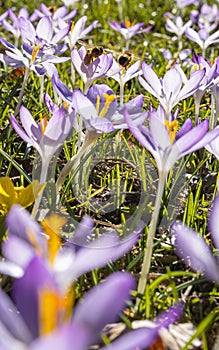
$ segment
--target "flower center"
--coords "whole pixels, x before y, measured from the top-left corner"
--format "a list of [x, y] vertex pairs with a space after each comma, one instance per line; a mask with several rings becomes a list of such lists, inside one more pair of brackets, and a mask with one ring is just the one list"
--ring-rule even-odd
[[203, 65], [201, 63], [199, 64], [195, 63], [197, 64], [194, 64], [194, 71], [202, 70], [203, 69]]
[[41, 47], [41, 45], [36, 46], [35, 44], [34, 44], [32, 52], [31, 61], [31, 62], [35, 62], [33, 61], [35, 60], [38, 53]]
[[126, 28], [129, 28], [133, 26], [134, 24], [135, 26], [136, 21], [135, 19], [132, 23], [129, 19], [125, 19], [125, 22], [124, 20]]
[[108, 111], [110, 107], [110, 105], [116, 98], [116, 96], [112, 94], [110, 95], [106, 93], [103, 94], [103, 95], [105, 99], [105, 102], [103, 107], [100, 112], [100, 96], [98, 95], [96, 99], [96, 109], [98, 114], [101, 118], [105, 116]]
[[170, 140], [170, 144], [172, 145], [175, 139], [178, 129], [178, 122], [179, 121], [175, 120], [171, 122], [170, 122], [166, 120], [165, 119], [164, 123], [168, 131], [169, 138]]

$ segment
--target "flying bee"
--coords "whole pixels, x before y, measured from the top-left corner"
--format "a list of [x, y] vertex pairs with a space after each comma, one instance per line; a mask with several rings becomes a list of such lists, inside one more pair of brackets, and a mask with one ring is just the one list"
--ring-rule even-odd
[[120, 55], [119, 54], [118, 61], [119, 65], [123, 67], [124, 69], [128, 69], [128, 68], [130, 65], [133, 58], [133, 56], [130, 52], [126, 51], [125, 52]]
[[84, 64], [87, 66], [91, 63], [97, 58], [104, 53], [104, 51], [103, 47], [95, 47], [87, 49], [86, 53], [83, 60]]

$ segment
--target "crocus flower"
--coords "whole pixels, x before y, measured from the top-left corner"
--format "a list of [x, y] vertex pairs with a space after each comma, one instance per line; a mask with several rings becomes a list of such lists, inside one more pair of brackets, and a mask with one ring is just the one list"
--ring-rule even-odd
[[205, 70], [199, 70], [194, 73], [184, 84], [182, 87], [184, 81], [181, 75], [175, 67], [166, 72], [163, 79], [159, 78], [151, 67], [144, 62], [143, 62], [142, 66], [143, 76], [139, 76], [139, 81], [144, 88], [150, 93], [157, 98], [164, 109], [166, 113], [168, 119], [169, 119], [170, 113], [174, 106], [176, 106], [178, 102], [190, 96], [198, 89], [203, 78], [205, 74]]
[[[204, 70], [205, 73], [202, 80], [201, 81], [199, 86], [193, 94], [194, 99], [195, 103], [195, 114], [196, 124], [198, 121], [199, 112], [201, 100], [203, 96], [207, 89], [213, 87], [216, 82], [217, 79], [219, 74], [218, 67], [219, 69], [219, 58], [215, 61], [213, 65], [211, 65], [209, 61], [205, 60], [202, 55], [197, 55], [197, 56], [193, 54], [193, 63], [194, 63], [191, 69], [190, 76], [191, 77], [196, 71], [200, 70]], [[178, 64], [175, 65], [175, 66], [182, 76], [183, 82], [186, 84], [188, 81], [188, 79]]]
[[[71, 24], [70, 30], [65, 40], [68, 44], [71, 50], [72, 50], [75, 45], [78, 41], [79, 40], [84, 39], [89, 32], [94, 28], [95, 28], [98, 22], [97, 20], [93, 22], [87, 27], [85, 29], [85, 24], [87, 20], [87, 16], [83, 16], [76, 22]], [[65, 27], [69, 25], [64, 21], [61, 19], [59, 19], [58, 24], [60, 29], [66, 28]]]
[[178, 130], [178, 123], [176, 119], [174, 119], [170, 122], [166, 120], [165, 115], [160, 109], [149, 112], [149, 128], [143, 125], [137, 125], [132, 122], [126, 110], [125, 113], [125, 118], [130, 130], [136, 138], [145, 148], [149, 150], [155, 159], [159, 171], [168, 173], [176, 161], [182, 157], [203, 147], [219, 135], [219, 129], [215, 129], [211, 131], [208, 131], [208, 125], [209, 123], [207, 119], [197, 126], [193, 127], [191, 119], [187, 118], [182, 127]]
[[152, 27], [152, 25], [148, 26], [148, 27], [143, 29], [143, 28], [145, 24], [144, 22], [140, 23], [130, 22], [131, 21], [127, 19], [123, 21], [122, 20], [120, 24], [115, 21], [111, 22], [109, 22], [109, 25], [115, 30], [122, 34], [125, 39], [126, 43], [126, 50], [127, 50], [129, 46], [130, 40], [134, 35], [143, 33], [149, 31]]
[[[13, 295], [16, 305], [16, 307], [9, 297], [0, 290], [0, 331], [2, 335], [0, 340], [0, 344], [4, 349], [13, 350], [17, 348], [32, 350], [42, 350], [50, 348], [68, 350], [73, 346], [78, 350], [86, 350], [89, 346], [99, 342], [101, 338], [100, 335], [101, 331], [106, 324], [115, 321], [125, 305], [125, 303], [129, 297], [130, 290], [134, 288], [135, 284], [133, 277], [127, 273], [118, 272], [113, 274], [109, 277], [103, 283], [92, 288], [83, 299], [82, 303], [77, 304], [72, 315], [71, 313], [73, 298], [72, 293], [63, 293], [47, 266], [40, 258], [34, 257], [26, 268], [24, 276], [14, 281], [13, 290]], [[160, 329], [168, 326], [179, 318], [183, 308], [179, 305], [171, 308], [165, 314], [161, 315], [155, 323], [153, 328], [143, 328], [130, 332], [110, 345], [110, 349], [115, 350], [120, 349], [129, 350], [140, 346], [145, 347], [149, 346], [156, 338]]]
[[57, 8], [56, 6], [48, 7], [43, 3], [40, 4], [40, 9], [35, 9], [33, 15], [35, 20], [39, 18], [42, 18], [46, 16], [50, 17], [54, 26], [55, 31], [57, 28], [58, 30], [58, 24], [59, 20], [61, 20], [65, 22], [69, 22], [77, 13], [77, 9], [75, 9], [71, 11], [68, 13], [68, 9], [66, 6], [62, 6]]
[[108, 70], [107, 75], [118, 82], [120, 86], [120, 105], [123, 105], [123, 101], [124, 87], [127, 82], [136, 77], [142, 74], [142, 70], [140, 68], [141, 63], [140, 60], [131, 65], [126, 69], [121, 66], [118, 64], [114, 58], [113, 63], [113, 64], [109, 71]]
[[176, 4], [179, 9], [182, 9], [188, 6], [193, 5], [198, 3], [198, 1], [196, 0], [176, 0]]
[[29, 20], [22, 17], [19, 19], [21, 35], [23, 42], [27, 44], [32, 47], [34, 46], [40, 50], [45, 54], [51, 54], [63, 53], [67, 48], [65, 44], [57, 44], [66, 37], [70, 29], [70, 24], [61, 30], [60, 29], [58, 33], [54, 33], [54, 29], [52, 21], [49, 16], [45, 16], [41, 18], [35, 29], [33, 25]]
[[206, 50], [210, 45], [215, 44], [219, 42], [219, 30], [210, 35], [208, 31], [204, 28], [200, 29], [198, 32], [196, 31], [192, 28], [187, 28], [185, 32], [185, 34], [187, 37], [187, 38], [196, 43], [197, 43], [202, 50], [202, 56], [205, 57], [205, 54]]
[[10, 20], [9, 22], [8, 19], [5, 18], [1, 23], [5, 29], [13, 34], [15, 38], [15, 44], [16, 48], [18, 45], [18, 41], [20, 37], [21, 33], [20, 32], [20, 23], [19, 18], [21, 18], [22, 17], [27, 19], [30, 18], [28, 11], [26, 8], [21, 8], [19, 11], [17, 17], [16, 15], [10, 7], [8, 10], [8, 16]]
[[41, 187], [36, 179], [32, 183], [25, 187], [21, 186], [19, 187], [15, 187], [12, 181], [9, 177], [0, 177], [0, 214], [5, 216], [10, 210], [11, 208], [14, 204], [18, 204], [25, 208], [33, 204], [37, 195], [37, 193], [41, 191], [42, 189], [42, 184]]
[[106, 77], [107, 73], [111, 67], [113, 63], [113, 58], [112, 54], [102, 54], [91, 62], [91, 63], [87, 65], [84, 63], [84, 59], [86, 54], [86, 50], [84, 46], [82, 46], [78, 51], [75, 47], [72, 51], [71, 57], [72, 63], [78, 73], [85, 84], [84, 91], [86, 93], [93, 82], [98, 79]]
[[[171, 233], [173, 237], [177, 255], [183, 259], [185, 263], [191, 266], [191, 268], [197, 272], [202, 272], [206, 277], [208, 279], [219, 284], [219, 265], [218, 256], [215, 257], [209, 246], [203, 237], [198, 233], [191, 229], [181, 222], [173, 222], [171, 226]], [[209, 227], [214, 246], [217, 250], [219, 249], [218, 228], [219, 204], [219, 195], [214, 200], [210, 213], [209, 220]]]
[[59, 108], [61, 109], [55, 111], [49, 121], [48, 121], [46, 117], [42, 117], [40, 122], [37, 124], [33, 118], [30, 112], [23, 106], [21, 106], [20, 111], [20, 118], [23, 128], [19, 124], [16, 119], [12, 114], [11, 117], [11, 122], [13, 127], [18, 134], [24, 141], [28, 143], [36, 149], [40, 155], [42, 162], [42, 167], [45, 171], [44, 176], [42, 172], [41, 184], [46, 180], [46, 175], [49, 163], [52, 157], [62, 144], [69, 134], [72, 128], [74, 117], [73, 111], [70, 115], [66, 115], [64, 108]]
[[[18, 205], [14, 205], [7, 216], [6, 221], [6, 226], [9, 233], [8, 238], [3, 245], [3, 251], [5, 259], [1, 262], [0, 269], [1, 272], [8, 271], [8, 274], [14, 276], [19, 267], [19, 274], [25, 271], [26, 267], [35, 256], [39, 256], [49, 263], [57, 279], [64, 288], [69, 287], [79, 276], [96, 268], [105, 266], [110, 262], [120, 258], [131, 249], [136, 244], [143, 227], [141, 221], [133, 231], [122, 238], [114, 231], [103, 233], [101, 237], [91, 240], [90, 236], [93, 226], [93, 222], [89, 217], [85, 217], [75, 230], [74, 235], [66, 240], [61, 247], [60, 226], [66, 224], [66, 219], [61, 216], [54, 215], [46, 217], [43, 221], [41, 226], [32, 218], [28, 212]], [[10, 271], [10, 266], [8, 267], [11, 263], [15, 264], [17, 268]]]
[[74, 108], [77, 113], [82, 117], [85, 122], [88, 131], [92, 131], [96, 130], [97, 134], [111, 132], [117, 129], [122, 129], [127, 128], [123, 114], [123, 108], [127, 108], [130, 116], [137, 124], [144, 121], [147, 116], [147, 112], [142, 111], [143, 100], [143, 96], [140, 95], [126, 103], [123, 106], [119, 107], [115, 93], [105, 84], [96, 84], [89, 89], [87, 95], [84, 95], [79, 89], [72, 92], [59, 80], [57, 76], [53, 76], [53, 86], [58, 94], [65, 102]]
[[187, 21], [184, 25], [182, 18], [183, 17], [178, 16], [173, 19], [173, 20], [169, 18], [166, 19], [166, 23], [165, 26], [166, 30], [177, 35], [178, 41], [178, 46], [179, 52], [182, 48], [182, 37], [186, 30], [186, 29], [192, 25], [192, 21], [191, 20]]

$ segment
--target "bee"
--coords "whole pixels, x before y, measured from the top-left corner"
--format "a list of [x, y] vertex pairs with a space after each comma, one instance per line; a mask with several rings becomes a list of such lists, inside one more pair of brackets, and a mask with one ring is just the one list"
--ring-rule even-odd
[[133, 58], [133, 56], [130, 52], [126, 51], [125, 52], [120, 55], [119, 54], [118, 61], [119, 65], [126, 69], [128, 69], [130, 65]]
[[84, 64], [87, 66], [91, 63], [97, 58], [104, 53], [104, 51], [103, 47], [95, 47], [87, 49], [86, 53], [83, 60]]
[[56, 12], [57, 8], [56, 6], [49, 6], [48, 9], [53, 16], [55, 12]]

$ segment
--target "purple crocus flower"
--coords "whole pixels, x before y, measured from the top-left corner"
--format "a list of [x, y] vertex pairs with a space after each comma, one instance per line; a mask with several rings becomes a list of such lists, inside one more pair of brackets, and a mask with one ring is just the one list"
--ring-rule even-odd
[[43, 3], [40, 4], [40, 9], [35, 9], [34, 12], [33, 17], [34, 15], [34, 20], [39, 19], [37, 18], [42, 18], [46, 16], [50, 17], [52, 21], [55, 28], [59, 27], [58, 26], [58, 23], [60, 19], [64, 21], [65, 22], [69, 22], [77, 13], [78, 12], [76, 8], [68, 13], [68, 9], [66, 6], [62, 6], [57, 8], [56, 6], [48, 7]]
[[93, 132], [96, 130], [96, 134], [112, 132], [117, 129], [122, 129], [127, 128], [123, 114], [123, 108], [126, 108], [129, 112], [130, 118], [136, 122], [137, 124], [143, 122], [146, 118], [148, 113], [143, 111], [142, 110], [143, 100], [144, 100], [142, 95], [140, 95], [126, 103], [119, 108], [116, 96], [112, 89], [105, 84], [96, 84], [89, 89], [87, 95], [84, 95], [79, 89], [72, 92], [59, 80], [57, 76], [53, 76], [53, 87], [62, 99], [75, 109], [75, 110], [83, 119], [85, 121], [88, 132]]
[[29, 20], [22, 17], [19, 19], [20, 23], [20, 27], [21, 35], [23, 42], [27, 44], [32, 47], [34, 46], [39, 47], [41, 51], [45, 54], [52, 54], [63, 53], [68, 47], [64, 44], [57, 44], [62, 40], [68, 35], [70, 28], [70, 24], [61, 30], [58, 31], [58, 33], [54, 33], [54, 27], [50, 16], [45, 16], [41, 18], [35, 30], [33, 24]]
[[175, 67], [166, 72], [163, 79], [159, 78], [151, 67], [144, 62], [143, 61], [142, 67], [143, 73], [143, 77], [139, 75], [139, 81], [144, 88], [150, 93], [157, 98], [164, 109], [166, 113], [168, 120], [173, 107], [178, 104], [178, 102], [190, 96], [198, 89], [203, 78], [205, 74], [205, 70], [198, 70], [184, 83], [182, 76]]
[[54, 64], [64, 62], [70, 59], [67, 57], [59, 57], [52, 54], [47, 54], [42, 51], [40, 45], [33, 47], [26, 43], [22, 44], [22, 50], [17, 49], [16, 47], [4, 39], [0, 37], [0, 41], [6, 48], [5, 54], [3, 56], [3, 60], [5, 63], [13, 68], [25, 67], [26, 71], [26, 75], [24, 79], [26, 82], [29, 76], [30, 71], [34, 71], [38, 76], [43, 76], [47, 73], [50, 77], [57, 72]]
[[162, 111], [162, 108], [149, 113], [149, 128], [143, 125], [137, 125], [132, 122], [127, 111], [124, 112], [125, 118], [130, 130], [139, 142], [147, 149], [151, 152], [156, 161], [159, 172], [167, 174], [177, 160], [186, 155], [203, 147], [219, 135], [219, 129], [215, 129], [211, 131], [208, 131], [208, 125], [209, 123], [207, 119], [197, 126], [193, 127], [191, 119], [187, 119], [178, 131], [178, 123], [176, 119], [174, 119], [170, 122], [166, 120], [165, 115]]
[[[174, 245], [178, 256], [184, 259], [185, 263], [189, 265], [197, 272], [203, 272], [207, 279], [208, 279], [219, 284], [219, 265], [218, 256], [215, 257], [209, 246], [203, 237], [198, 233], [194, 231], [181, 222], [173, 222], [171, 226], [171, 233], [174, 239]], [[219, 195], [214, 199], [212, 207], [210, 211], [209, 222], [209, 226], [214, 245], [216, 249], [219, 249], [218, 228], [219, 206]]]
[[[193, 54], [193, 65], [190, 74], [190, 78], [196, 71], [200, 70], [204, 70], [205, 73], [202, 80], [201, 81], [199, 86], [193, 94], [193, 95], [195, 102], [195, 114], [196, 124], [198, 121], [199, 112], [201, 100], [203, 96], [207, 89], [213, 87], [219, 74], [219, 58], [217, 58], [217, 59], [213, 65], [211, 65], [209, 61], [205, 60], [202, 55], [197, 55]], [[185, 84], [188, 82], [188, 79], [178, 64], [175, 65], [176, 68], [180, 73]]]
[[206, 50], [210, 45], [215, 44], [219, 42], [219, 30], [210, 35], [208, 31], [204, 28], [203, 28], [198, 31], [196, 31], [192, 28], [187, 28], [185, 32], [185, 34], [187, 37], [187, 38], [196, 43], [197, 43], [202, 50], [202, 56], [205, 57], [205, 54]]
[[27, 19], [30, 18], [29, 15], [28, 10], [25, 8], [21, 8], [19, 11], [17, 17], [16, 15], [13, 11], [13, 10], [9, 8], [7, 12], [9, 17], [10, 21], [7, 19], [2, 20], [2, 25], [5, 29], [13, 34], [15, 38], [15, 44], [16, 48], [18, 45], [18, 41], [20, 37], [21, 33], [20, 32], [20, 23], [19, 18], [21, 18], [22, 17]]
[[106, 77], [107, 73], [111, 67], [113, 63], [113, 58], [112, 54], [102, 54], [94, 60], [89, 64], [85, 65], [84, 60], [86, 54], [86, 50], [84, 46], [83, 46], [78, 50], [75, 48], [73, 48], [71, 56], [72, 63], [78, 73], [85, 84], [84, 91], [86, 93], [93, 82], [98, 79]]
[[176, 4], [179, 9], [182, 9], [186, 7], [191, 5], [198, 4], [198, 1], [196, 0], [176, 0]]
[[[71, 24], [71, 27], [67, 37], [66, 36], [65, 40], [68, 44], [71, 50], [73, 49], [75, 45], [80, 39], [84, 39], [89, 32], [94, 28], [95, 28], [98, 22], [97, 20], [92, 22], [89, 26], [85, 28], [85, 25], [87, 20], [87, 16], [83, 16], [76, 22]], [[59, 28], [62, 29], [64, 28], [69, 25], [64, 21], [61, 19], [59, 19], [58, 24]]]
[[[32, 259], [27, 267], [23, 276], [14, 281], [13, 288], [13, 299], [15, 300], [16, 306], [12, 302], [9, 297], [0, 290], [0, 332], [2, 336], [0, 340], [0, 344], [4, 349], [13, 350], [17, 347], [28, 350], [45, 350], [51, 347], [55, 350], [69, 350], [73, 343], [76, 350], [87, 350], [88, 347], [97, 343], [101, 340], [100, 334], [106, 324], [117, 321], [118, 315], [122, 310], [129, 296], [130, 290], [135, 289], [135, 282], [132, 276], [125, 272], [116, 272], [109, 277], [102, 283], [92, 288], [83, 299], [82, 302], [77, 304], [72, 315], [71, 312], [73, 302], [71, 293], [66, 293], [61, 290], [49, 268], [40, 258], [36, 256]], [[182, 305], [177, 305], [172, 307], [159, 317], [152, 328], [144, 327], [140, 329], [132, 331], [118, 339], [109, 346], [109, 349], [116, 350], [130, 350], [139, 346], [144, 348], [150, 346], [158, 336], [160, 329], [169, 325], [179, 319], [182, 312]], [[105, 350], [106, 346], [100, 349]]]
[[[122, 238], [114, 231], [103, 233], [101, 237], [91, 240], [90, 236], [93, 226], [93, 222], [89, 217], [85, 217], [75, 231], [74, 235], [63, 244], [62, 249], [56, 251], [53, 259], [50, 263], [52, 270], [63, 289], [67, 288], [81, 275], [99, 267], [103, 267], [111, 261], [114, 261], [120, 258], [131, 249], [137, 242], [142, 229], [142, 223], [139, 223], [133, 232]], [[43, 225], [44, 229], [32, 218], [28, 212], [18, 205], [14, 205], [7, 216], [7, 228], [9, 232], [9, 236], [3, 245], [3, 251], [5, 259], [0, 265], [0, 271], [16, 277], [22, 275], [30, 261], [34, 256], [39, 255], [48, 262], [50, 261], [50, 249], [61, 240], [57, 233], [54, 239], [48, 236], [47, 229], [49, 221], [44, 220]], [[56, 222], [57, 218], [53, 217], [53, 222]]]
[[152, 25], [148, 26], [148, 27], [143, 29], [143, 28], [145, 24], [144, 22], [140, 23], [134, 23], [136, 22], [131, 23], [128, 19], [123, 21], [122, 20], [120, 24], [115, 21], [111, 22], [109, 22], [109, 25], [115, 30], [122, 34], [125, 39], [126, 43], [126, 50], [127, 50], [129, 46], [130, 40], [134, 35], [143, 33], [149, 31], [152, 27]]
[[45, 169], [45, 173], [42, 180], [41, 178], [41, 183], [46, 180], [46, 170], [52, 157], [62, 144], [69, 134], [72, 128], [73, 121], [75, 116], [73, 111], [70, 115], [66, 115], [66, 112], [63, 107], [55, 111], [49, 121], [45, 117], [37, 124], [29, 111], [23, 106], [21, 106], [20, 111], [20, 118], [23, 128], [19, 124], [16, 119], [12, 114], [11, 117], [11, 122], [14, 129], [23, 140], [28, 143], [35, 148], [38, 152], [41, 158], [42, 162], [42, 168]]

